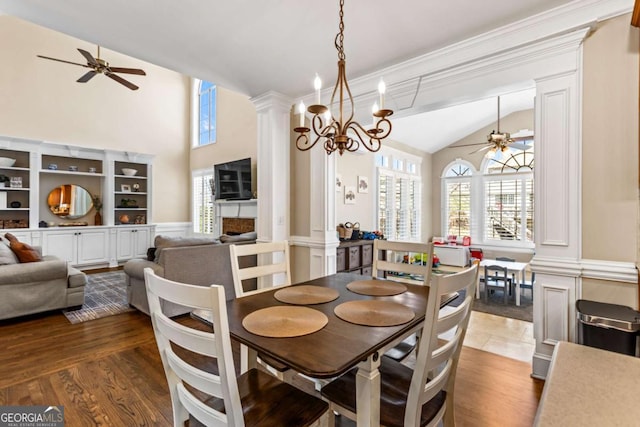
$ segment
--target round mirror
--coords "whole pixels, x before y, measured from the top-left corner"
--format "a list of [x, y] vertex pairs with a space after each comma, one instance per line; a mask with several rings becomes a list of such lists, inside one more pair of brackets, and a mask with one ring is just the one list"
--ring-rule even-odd
[[55, 188], [48, 194], [47, 202], [51, 212], [61, 218], [70, 219], [77, 219], [87, 215], [93, 206], [91, 194], [84, 188], [73, 184], [66, 184]]

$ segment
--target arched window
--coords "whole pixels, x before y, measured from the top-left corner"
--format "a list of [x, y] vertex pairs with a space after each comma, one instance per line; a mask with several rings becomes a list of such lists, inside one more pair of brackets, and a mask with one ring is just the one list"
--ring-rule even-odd
[[443, 223], [445, 235], [468, 236], [472, 236], [472, 177], [474, 173], [473, 166], [469, 163], [458, 158], [456, 161], [446, 167], [443, 173], [442, 186], [442, 191]]
[[499, 151], [485, 161], [484, 168], [484, 241], [491, 241], [508, 240], [533, 243], [534, 221], [534, 180], [533, 176], [534, 158], [534, 139], [517, 140], [509, 145], [509, 150], [504, 152]]
[[198, 135], [197, 146], [207, 145], [216, 142], [217, 131], [216, 122], [216, 103], [217, 93], [215, 84], [205, 81], [199, 81], [198, 88]]

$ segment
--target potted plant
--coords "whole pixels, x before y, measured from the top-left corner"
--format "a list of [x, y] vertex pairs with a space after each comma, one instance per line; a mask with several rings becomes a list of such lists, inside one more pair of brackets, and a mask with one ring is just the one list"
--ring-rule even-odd
[[93, 205], [96, 211], [96, 213], [94, 217], [94, 225], [102, 225], [101, 208], [102, 210], [103, 205], [99, 196], [95, 195], [93, 196], [92, 197]]
[[7, 176], [3, 174], [0, 174], [0, 187], [6, 187], [10, 181], [10, 178]]

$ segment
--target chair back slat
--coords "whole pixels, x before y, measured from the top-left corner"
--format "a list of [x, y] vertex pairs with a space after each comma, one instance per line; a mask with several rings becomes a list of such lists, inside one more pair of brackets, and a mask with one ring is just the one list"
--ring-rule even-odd
[[[379, 277], [384, 274], [388, 280], [394, 280], [398, 279], [404, 281], [407, 279], [414, 281], [413, 277], [406, 276], [421, 276], [420, 280], [423, 284], [428, 285], [431, 279], [433, 248], [433, 243], [402, 242], [374, 239], [372, 274], [375, 277]], [[424, 258], [424, 263], [420, 262], [416, 263], [411, 263], [411, 258], [418, 255], [421, 262]], [[398, 276], [392, 274], [388, 274], [389, 272], [399, 274]]]
[[[238, 298], [255, 293], [257, 291], [245, 291], [242, 282], [248, 279], [257, 279], [258, 283], [258, 291], [275, 285], [279, 286], [287, 286], [291, 285], [291, 275], [289, 249], [288, 241], [284, 241], [260, 243], [241, 245], [230, 245], [230, 252], [232, 272], [236, 297]], [[238, 258], [250, 255], [256, 255], [258, 264], [257, 266], [241, 268]]]
[[[183, 425], [191, 413], [207, 425], [225, 425], [244, 426], [244, 418], [236, 378], [228, 324], [224, 287], [216, 285], [207, 287], [184, 284], [157, 276], [151, 268], [146, 268], [144, 272], [147, 295], [154, 332], [170, 391], [174, 416], [174, 426]], [[196, 309], [202, 309], [210, 311], [212, 317], [211, 332], [195, 330], [180, 324], [165, 315], [161, 310], [160, 300], [170, 301]], [[195, 353], [215, 358], [218, 369], [218, 376], [194, 366], [173, 350], [172, 343], [187, 350], [186, 354]], [[225, 414], [199, 402], [199, 398], [183, 386], [183, 382], [209, 395], [224, 400]]]
[[[452, 396], [458, 359], [467, 327], [477, 279], [478, 266], [475, 264], [455, 274], [432, 275], [430, 286], [430, 292], [426, 310], [425, 323], [416, 358], [416, 362], [407, 399], [404, 425], [419, 425], [419, 420], [422, 409], [422, 405], [443, 389]], [[440, 313], [439, 303], [443, 295], [447, 295], [452, 292], [458, 292], [465, 295], [463, 302], [451, 311]], [[455, 328], [453, 337], [444, 342], [437, 335]], [[429, 378], [432, 372], [437, 373], [433, 378]]]

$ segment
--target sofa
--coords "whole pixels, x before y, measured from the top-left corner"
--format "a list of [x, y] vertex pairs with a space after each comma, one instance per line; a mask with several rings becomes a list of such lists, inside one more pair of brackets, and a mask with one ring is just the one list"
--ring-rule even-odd
[[[154, 240], [154, 247], [150, 249], [147, 259], [133, 259], [126, 262], [124, 268], [128, 299], [130, 305], [148, 315], [149, 311], [144, 276], [144, 268], [150, 268], [159, 276], [171, 280], [183, 283], [204, 286], [215, 284], [224, 286], [227, 300], [235, 299], [235, 295], [230, 258], [229, 245], [233, 243], [238, 244], [255, 243], [256, 233], [252, 232], [234, 236], [221, 235], [219, 239], [204, 237], [169, 237], [161, 235], [156, 236]], [[163, 313], [171, 317], [190, 312], [189, 308], [168, 302], [161, 301]], [[256, 265], [256, 258], [251, 258], [239, 261], [242, 267]], [[255, 283], [244, 284], [248, 289], [255, 288]]]
[[[0, 265], [0, 319], [7, 319], [37, 313], [53, 310], [81, 306], [84, 301], [84, 295], [87, 278], [85, 274], [69, 265], [67, 261], [63, 261], [54, 256], [40, 256], [40, 260], [31, 262], [23, 262], [7, 263]], [[3, 253], [8, 246], [0, 242], [0, 253]], [[37, 253], [41, 253], [40, 248], [32, 247]]]

